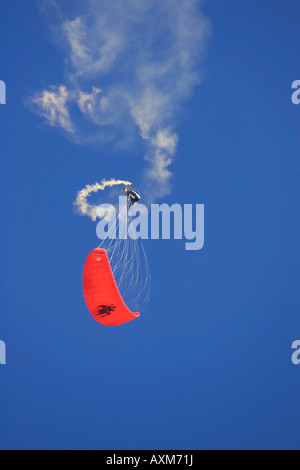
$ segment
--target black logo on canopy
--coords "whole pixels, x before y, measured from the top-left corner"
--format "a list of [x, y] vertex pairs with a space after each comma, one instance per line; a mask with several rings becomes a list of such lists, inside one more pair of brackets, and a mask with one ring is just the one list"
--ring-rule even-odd
[[98, 313], [95, 315], [103, 317], [111, 315], [115, 310], [117, 307], [113, 305], [100, 305], [98, 308]]

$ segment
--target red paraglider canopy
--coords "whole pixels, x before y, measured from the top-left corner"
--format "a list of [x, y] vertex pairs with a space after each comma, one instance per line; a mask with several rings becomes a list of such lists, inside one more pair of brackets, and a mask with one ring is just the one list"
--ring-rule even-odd
[[83, 280], [83, 286], [84, 294], [87, 306], [93, 317], [100, 323], [104, 325], [115, 326], [123, 324], [139, 317], [140, 313], [132, 313], [125, 304], [119, 291], [111, 268], [106, 250], [98, 248], [91, 252], [87, 259], [84, 269]]

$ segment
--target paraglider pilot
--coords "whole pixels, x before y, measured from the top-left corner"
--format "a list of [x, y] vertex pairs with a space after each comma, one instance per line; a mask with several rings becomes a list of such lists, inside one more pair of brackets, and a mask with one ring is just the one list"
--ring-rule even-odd
[[127, 195], [127, 200], [130, 201], [130, 206], [132, 206], [138, 202], [141, 198], [141, 197], [138, 191], [134, 189], [129, 189], [126, 187], [125, 186], [124, 190], [126, 197]]

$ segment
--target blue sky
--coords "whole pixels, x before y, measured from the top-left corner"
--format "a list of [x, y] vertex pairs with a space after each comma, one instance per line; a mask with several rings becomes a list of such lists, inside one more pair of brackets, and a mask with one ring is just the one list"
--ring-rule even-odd
[[[299, 406], [300, 369], [291, 364], [291, 342], [300, 338], [299, 249], [300, 108], [291, 104], [291, 83], [299, 78], [299, 3], [295, 0], [205, 1], [201, 9], [211, 26], [199, 58], [202, 81], [199, 86], [192, 85], [189, 101], [178, 99], [178, 107], [153, 126], [173, 125], [179, 142], [170, 167], [173, 177], [166, 177], [162, 186], [154, 179], [143, 157], [151, 138], [141, 139], [139, 129], [114, 112], [115, 131], [93, 128], [75, 111], [77, 138], [57, 126], [49, 126], [29, 103], [36, 94], [64, 83], [69, 88], [91, 90], [95, 75], [82, 82], [67, 62], [68, 54], [51, 29], [60, 22], [53, 12], [41, 12], [35, 1], [1, 1], [1, 25], [0, 78], [7, 83], [7, 106], [0, 106], [1, 166], [1, 302], [0, 337], [7, 345], [7, 366], [1, 366], [0, 449], [299, 449]], [[141, 192], [149, 191], [149, 177], [154, 191], [166, 191], [160, 202], [205, 204], [205, 248], [198, 252], [186, 252], [183, 241], [145, 241], [152, 278], [151, 302], [141, 318], [116, 329], [98, 326], [87, 310], [82, 293], [82, 269], [88, 253], [97, 246], [96, 225], [87, 218], [78, 217], [71, 207], [78, 190], [88, 183], [114, 176], [132, 179]], [[60, 14], [73, 19], [85, 13], [81, 1]], [[104, 91], [111, 88], [110, 74], [103, 76]], [[137, 25], [135, 35], [143, 34]]]

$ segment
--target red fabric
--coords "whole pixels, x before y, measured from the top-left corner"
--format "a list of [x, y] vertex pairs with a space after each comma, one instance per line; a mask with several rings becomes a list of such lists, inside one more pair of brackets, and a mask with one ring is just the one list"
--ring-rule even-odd
[[83, 286], [84, 294], [87, 306], [93, 317], [100, 323], [104, 325], [116, 326], [130, 321], [140, 316], [140, 313], [132, 313], [125, 304], [122, 298], [113, 275], [106, 250], [98, 248], [92, 251], [88, 257], [84, 268], [83, 281]]

